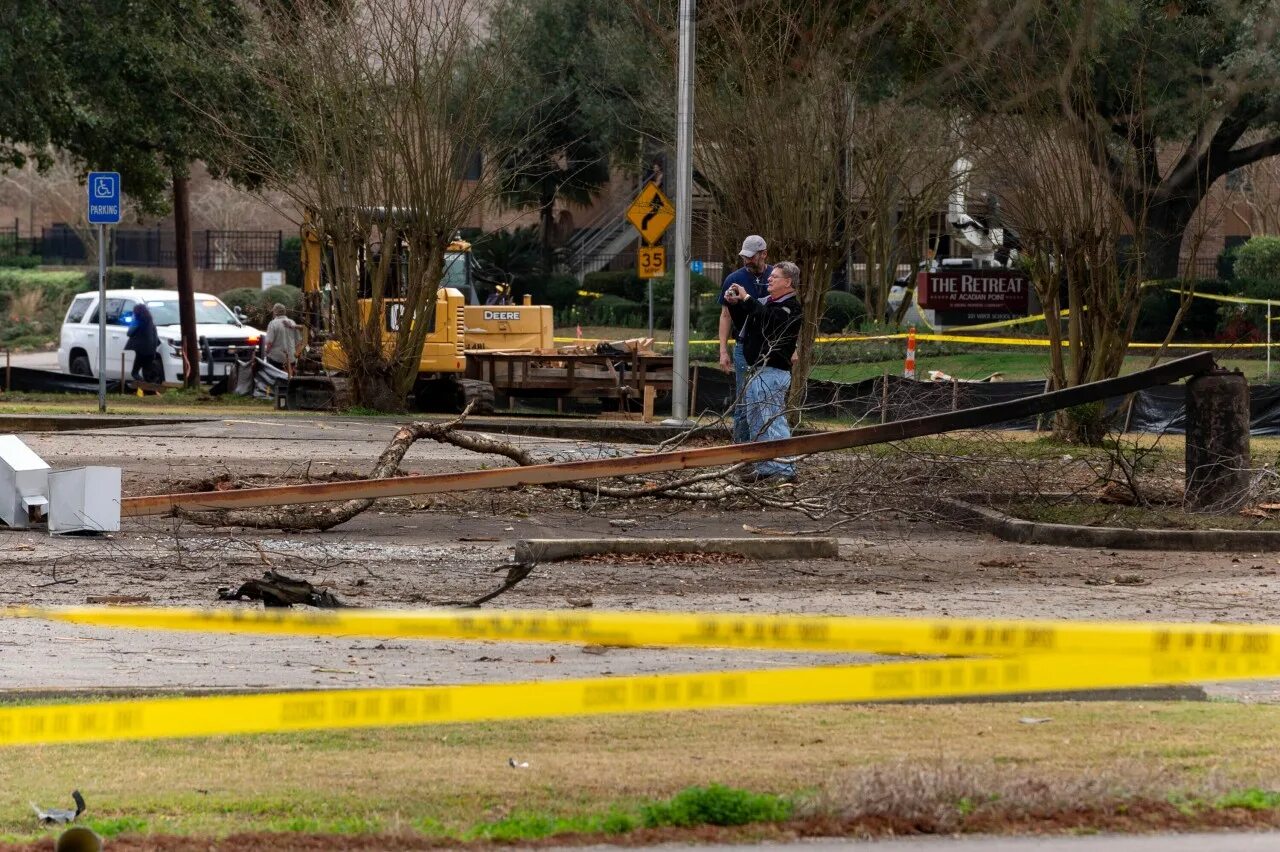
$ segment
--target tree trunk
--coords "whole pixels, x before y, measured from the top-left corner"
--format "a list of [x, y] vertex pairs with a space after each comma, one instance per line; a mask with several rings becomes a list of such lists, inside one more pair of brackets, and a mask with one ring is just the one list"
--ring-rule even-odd
[[178, 300], [182, 346], [186, 357], [185, 386], [193, 388], [199, 386], [199, 370], [200, 356], [197, 335], [194, 296], [192, 243], [189, 208], [188, 178], [175, 167], [173, 174], [173, 192]]
[[[1184, 195], [1174, 199], [1152, 198], [1144, 215], [1143, 211], [1129, 211], [1136, 221], [1146, 221], [1143, 228], [1144, 278], [1156, 280], [1180, 279], [1185, 271], [1180, 268], [1180, 252], [1185, 232], [1200, 201], [1200, 196], [1191, 197]], [[1194, 278], [1194, 268], [1189, 273]]]

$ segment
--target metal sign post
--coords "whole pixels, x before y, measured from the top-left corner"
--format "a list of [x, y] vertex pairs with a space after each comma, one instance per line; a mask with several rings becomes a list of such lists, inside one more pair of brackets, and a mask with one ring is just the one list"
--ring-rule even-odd
[[[98, 225], [99, 259], [98, 294], [98, 349], [99, 413], [106, 413], [106, 346], [105, 247], [106, 237], [105, 226], [118, 224], [121, 218], [121, 185], [119, 172], [89, 172], [87, 184], [87, 219], [89, 223]], [[120, 380], [123, 386], [124, 379], [122, 374]]]
[[674, 244], [673, 340], [674, 350], [672, 397], [672, 416], [664, 424], [681, 426], [688, 425], [689, 399], [690, 280], [690, 253], [692, 206], [692, 158], [694, 57], [696, 14], [696, 0], [679, 0], [679, 44], [676, 167], [676, 230]]

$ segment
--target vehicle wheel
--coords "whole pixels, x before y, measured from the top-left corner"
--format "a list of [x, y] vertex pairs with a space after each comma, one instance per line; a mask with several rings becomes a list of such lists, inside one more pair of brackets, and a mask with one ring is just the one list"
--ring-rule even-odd
[[463, 379], [458, 381], [459, 386], [455, 404], [458, 412], [464, 411], [467, 405], [474, 403], [472, 414], [494, 414], [495, 392], [493, 386], [487, 382], [469, 379]]
[[70, 373], [73, 375], [90, 377], [93, 375], [88, 357], [83, 354], [77, 354], [72, 357], [69, 364]]

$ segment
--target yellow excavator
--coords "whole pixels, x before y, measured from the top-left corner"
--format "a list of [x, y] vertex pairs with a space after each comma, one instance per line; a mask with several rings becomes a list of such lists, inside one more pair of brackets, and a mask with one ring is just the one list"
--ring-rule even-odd
[[[527, 296], [521, 305], [495, 304], [490, 305], [466, 304], [477, 301], [471, 245], [464, 240], [454, 240], [444, 256], [444, 272], [430, 329], [419, 358], [418, 376], [413, 389], [414, 406], [420, 410], [460, 411], [472, 403], [475, 414], [493, 411], [494, 391], [490, 383], [466, 378], [466, 350], [547, 351], [554, 349], [552, 308], [530, 304]], [[331, 336], [333, 303], [325, 277], [323, 260], [324, 240], [305, 214], [301, 231], [302, 249], [303, 317], [308, 352], [314, 353], [324, 374], [294, 376], [289, 383], [289, 407], [325, 407], [337, 396], [333, 378], [344, 374], [347, 361], [340, 342]], [[404, 300], [385, 299], [382, 333], [387, 340], [397, 334]], [[360, 310], [365, 317], [371, 308], [371, 298], [360, 299]]]

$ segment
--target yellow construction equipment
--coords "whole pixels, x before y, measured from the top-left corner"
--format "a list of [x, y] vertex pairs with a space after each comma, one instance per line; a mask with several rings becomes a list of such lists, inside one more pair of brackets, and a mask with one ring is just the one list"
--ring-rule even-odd
[[[476, 413], [493, 411], [493, 387], [485, 382], [465, 378], [466, 298], [457, 284], [472, 292], [469, 243], [453, 241], [445, 258], [445, 274], [438, 291], [436, 308], [431, 315], [432, 326], [423, 345], [412, 398], [419, 410], [461, 410], [470, 403]], [[326, 392], [331, 399], [337, 395], [332, 378], [346, 372], [347, 360], [340, 342], [332, 337], [334, 303], [325, 279], [323, 259], [326, 245], [307, 214], [301, 227], [302, 250], [303, 315], [308, 351], [325, 375], [297, 375], [289, 381], [290, 406], [307, 407], [323, 402]], [[388, 344], [398, 333], [404, 309], [404, 299], [384, 299], [382, 333]], [[359, 272], [363, 284], [359, 306], [362, 318], [367, 318], [373, 302], [364, 283], [367, 273], [362, 257]], [[403, 245], [395, 250], [404, 253]]]

